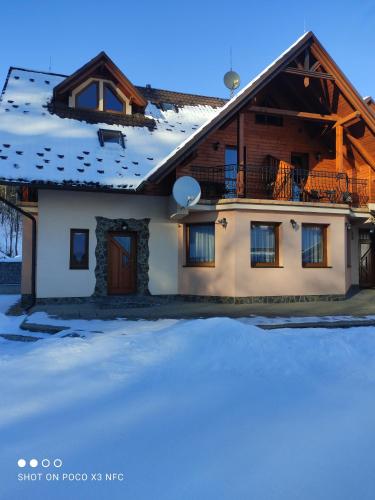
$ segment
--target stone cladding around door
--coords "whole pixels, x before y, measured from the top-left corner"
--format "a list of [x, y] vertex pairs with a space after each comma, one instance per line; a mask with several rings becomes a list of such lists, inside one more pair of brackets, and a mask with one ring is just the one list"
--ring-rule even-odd
[[99, 297], [107, 296], [107, 272], [108, 232], [115, 231], [125, 231], [123, 228], [126, 227], [126, 231], [137, 233], [137, 265], [136, 269], [137, 275], [137, 295], [150, 295], [148, 286], [149, 280], [149, 225], [150, 219], [110, 219], [102, 217], [96, 217], [97, 224], [96, 229], [96, 235], [97, 243], [95, 252], [96, 258], [96, 265], [95, 272], [96, 282], [94, 296]]

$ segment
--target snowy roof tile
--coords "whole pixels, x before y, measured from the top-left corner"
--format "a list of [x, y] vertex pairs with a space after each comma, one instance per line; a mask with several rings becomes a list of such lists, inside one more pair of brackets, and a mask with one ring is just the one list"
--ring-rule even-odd
[[[117, 123], [96, 123], [82, 114], [79, 118], [73, 114], [65, 117], [50, 111], [53, 88], [64, 80], [65, 76], [16, 68], [11, 67], [1, 99], [0, 110], [0, 181], [23, 183], [70, 185], [88, 185], [113, 189], [136, 189], [151, 172], [176, 148], [195, 132], [199, 127], [217, 114], [224, 101], [219, 99], [138, 87], [149, 103], [142, 121], [140, 117], [129, 117]], [[118, 144], [105, 143], [102, 147], [98, 139], [98, 129], [121, 131], [125, 140], [125, 150]], [[176, 106], [160, 106], [164, 102], [172, 103]]]

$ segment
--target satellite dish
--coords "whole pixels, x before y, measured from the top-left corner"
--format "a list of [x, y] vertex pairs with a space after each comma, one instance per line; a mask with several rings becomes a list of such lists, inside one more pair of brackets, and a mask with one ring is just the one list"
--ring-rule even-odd
[[183, 176], [178, 179], [174, 182], [172, 193], [173, 193], [173, 197], [178, 205], [185, 208], [196, 205], [199, 201], [201, 196], [201, 191], [199, 183], [192, 177], [188, 176]]
[[239, 87], [240, 83], [240, 77], [238, 73], [232, 70], [229, 70], [224, 76], [224, 82], [225, 86], [233, 92], [235, 89]]

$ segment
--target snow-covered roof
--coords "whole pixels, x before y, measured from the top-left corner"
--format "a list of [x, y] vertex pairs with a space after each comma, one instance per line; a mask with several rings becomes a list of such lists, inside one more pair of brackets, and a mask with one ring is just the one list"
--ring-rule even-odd
[[[199, 96], [193, 96], [192, 104], [179, 104], [171, 109], [165, 110], [149, 101], [145, 115], [154, 120], [154, 127], [100, 123], [89, 123], [78, 119], [63, 117], [50, 112], [48, 105], [51, 101], [54, 87], [64, 80], [65, 76], [16, 68], [11, 68], [9, 73], [0, 104], [0, 181], [19, 183], [54, 184], [62, 185], [91, 186], [101, 188], [134, 190], [156, 169], [171, 152], [193, 134], [204, 123], [212, 119], [218, 112], [222, 102], [203, 98], [199, 105]], [[125, 138], [125, 150], [118, 144], [105, 143], [102, 147], [98, 139], [99, 128], [121, 131]]]

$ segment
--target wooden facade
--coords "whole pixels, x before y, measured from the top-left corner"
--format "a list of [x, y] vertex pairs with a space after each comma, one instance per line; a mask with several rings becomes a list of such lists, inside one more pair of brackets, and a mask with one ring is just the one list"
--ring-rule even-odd
[[[291, 200], [296, 168], [302, 169], [292, 160], [297, 155], [304, 155], [307, 161], [301, 189], [308, 194], [299, 201], [320, 201], [349, 203], [355, 206], [362, 206], [375, 201], [375, 115], [371, 107], [373, 101], [365, 102], [350, 84], [313, 35], [306, 44], [282, 67], [277, 69], [249, 99], [242, 98], [243, 103], [235, 113], [225, 116], [213, 127], [194, 141], [184, 159], [175, 165], [176, 176], [191, 175], [199, 180], [203, 186], [214, 183], [223, 185], [222, 189], [207, 196], [212, 198], [227, 197], [268, 198]], [[225, 195], [229, 182], [233, 180], [233, 172], [229, 180], [226, 173], [225, 156], [225, 147], [237, 147], [237, 157], [235, 189]], [[291, 186], [279, 189], [284, 181], [280, 180], [289, 168]], [[262, 187], [263, 168], [271, 169], [273, 173], [266, 176], [267, 181]], [[280, 167], [283, 173], [279, 174]]]

